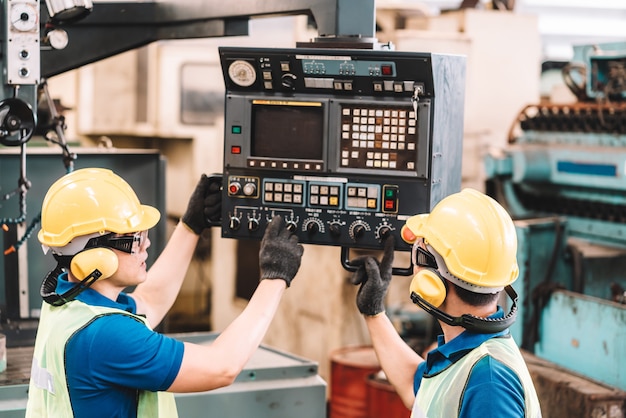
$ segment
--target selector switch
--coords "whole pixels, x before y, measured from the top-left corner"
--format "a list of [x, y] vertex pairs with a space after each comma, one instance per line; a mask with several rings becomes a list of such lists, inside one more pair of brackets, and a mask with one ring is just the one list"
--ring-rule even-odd
[[331, 236], [335, 237], [339, 237], [341, 235], [341, 231], [342, 227], [341, 223], [337, 221], [334, 221], [329, 224], [329, 229]]
[[291, 220], [286, 222], [286, 227], [290, 232], [295, 233], [297, 230], [297, 224], [295, 221]]
[[259, 221], [255, 218], [249, 218], [248, 221], [248, 230], [252, 232], [252, 231], [256, 231], [259, 227]]
[[237, 230], [240, 228], [241, 224], [241, 222], [239, 218], [232, 216], [229, 220], [229, 228], [232, 230]]

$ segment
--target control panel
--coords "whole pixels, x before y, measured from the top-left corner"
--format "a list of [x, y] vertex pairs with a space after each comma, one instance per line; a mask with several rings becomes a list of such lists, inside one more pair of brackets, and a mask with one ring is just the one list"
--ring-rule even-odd
[[4, 46], [5, 54], [5, 84], [14, 85], [34, 85], [39, 83], [40, 74], [39, 43], [40, 32], [39, 15], [39, 0], [14, 0], [4, 2], [5, 8], [5, 42]]
[[400, 229], [409, 216], [430, 211], [440, 199], [460, 189], [465, 67], [464, 56], [372, 50], [323, 49], [278, 49], [222, 47], [219, 52], [226, 86], [222, 215], [222, 235], [229, 238], [244, 239], [260, 239], [267, 223], [275, 215], [281, 215], [302, 243], [369, 249], [379, 249], [386, 234], [396, 234], [396, 250], [408, 250], [408, 246], [399, 237]]

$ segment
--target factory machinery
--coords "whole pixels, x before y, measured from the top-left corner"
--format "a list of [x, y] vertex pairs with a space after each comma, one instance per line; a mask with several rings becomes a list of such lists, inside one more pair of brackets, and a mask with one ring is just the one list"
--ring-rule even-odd
[[[47, 270], [53, 268], [31, 236], [39, 227], [38, 210], [46, 190], [54, 180], [77, 167], [100, 166], [112, 168], [137, 186], [140, 200], [164, 210], [164, 162], [158, 153], [102, 153], [83, 150], [78, 160], [64, 137], [64, 122], [47, 90], [47, 78], [158, 40], [247, 35], [249, 18], [271, 15], [309, 14], [316, 23], [320, 37], [288, 49], [222, 47], [219, 51], [226, 89], [223, 173], [214, 176], [223, 185], [221, 230], [223, 238], [259, 239], [272, 216], [280, 214], [302, 243], [342, 247], [340, 265], [351, 271], [349, 248], [380, 250], [387, 235], [397, 235], [396, 250], [408, 251], [410, 247], [398, 237], [402, 224], [412, 213], [429, 211], [440, 199], [460, 189], [465, 66], [465, 57], [442, 54], [396, 52], [375, 40], [375, 0], [302, 0], [286, 2], [256, 1], [241, 3], [194, 0], [123, 2], [99, 2], [95, 6], [88, 0], [1, 0], [0, 15], [3, 79], [0, 101], [0, 143], [12, 151], [0, 153], [0, 187], [5, 195], [0, 207], [6, 252], [0, 266], [4, 271], [1, 296], [3, 331], [9, 344], [6, 368], [0, 375], [0, 417], [24, 416], [33, 340], [41, 300], [38, 290]], [[326, 383], [318, 376], [316, 363], [261, 346], [232, 387], [200, 394], [176, 395], [180, 416], [326, 417]], [[27, 141], [38, 134], [61, 149], [56, 153], [27, 150]], [[165, 226], [162, 220], [151, 239], [156, 254], [165, 244]], [[184, 340], [209, 343], [216, 335], [179, 335]], [[394, 267], [394, 274], [410, 275], [412, 266]]]
[[576, 97], [576, 103], [543, 103], [530, 105], [523, 109], [511, 129], [508, 145], [505, 150], [491, 153], [486, 157], [487, 191], [508, 209], [516, 221], [519, 243], [520, 278], [517, 283], [517, 290], [523, 302], [513, 332], [523, 347], [541, 358], [614, 389], [612, 401], [603, 404], [604, 415], [580, 415], [591, 416], [623, 417], [626, 385], [626, 76], [626, 43], [576, 46], [574, 59], [562, 68], [563, 79]]

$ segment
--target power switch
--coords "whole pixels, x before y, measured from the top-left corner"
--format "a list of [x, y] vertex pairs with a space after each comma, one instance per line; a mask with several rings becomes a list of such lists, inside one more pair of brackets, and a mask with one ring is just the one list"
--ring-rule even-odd
[[398, 193], [399, 189], [397, 185], [383, 185], [383, 212], [390, 213], [397, 213], [398, 209]]

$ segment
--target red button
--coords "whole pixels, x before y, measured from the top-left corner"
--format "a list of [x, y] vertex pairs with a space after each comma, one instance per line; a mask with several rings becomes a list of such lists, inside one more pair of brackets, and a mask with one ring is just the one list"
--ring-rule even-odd
[[238, 146], [234, 145], [236, 146], [231, 146], [231, 154], [241, 154], [241, 146]]

